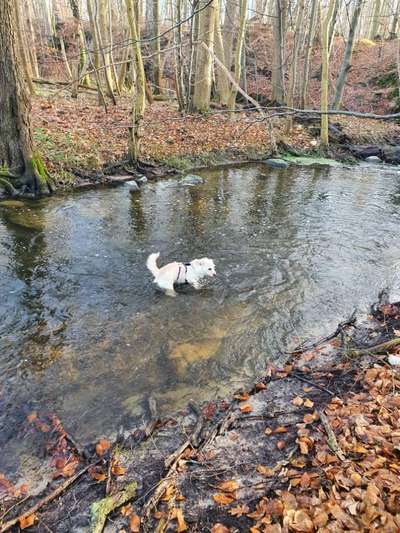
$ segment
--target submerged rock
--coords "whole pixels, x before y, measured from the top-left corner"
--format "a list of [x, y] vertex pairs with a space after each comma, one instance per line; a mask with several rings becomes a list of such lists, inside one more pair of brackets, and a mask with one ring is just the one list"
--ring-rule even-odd
[[183, 186], [191, 186], [200, 185], [204, 183], [204, 179], [200, 176], [196, 175], [188, 175], [184, 177], [181, 182]]
[[379, 163], [379, 164], [383, 162], [378, 156], [368, 156], [365, 160], [366, 162], [373, 163]]
[[144, 184], [148, 182], [148, 178], [146, 176], [142, 175], [140, 176], [136, 179], [136, 182], [139, 184]]
[[289, 167], [289, 163], [286, 161], [282, 159], [275, 159], [271, 158], [264, 161], [264, 163], [268, 166], [275, 168], [285, 168], [285, 169]]

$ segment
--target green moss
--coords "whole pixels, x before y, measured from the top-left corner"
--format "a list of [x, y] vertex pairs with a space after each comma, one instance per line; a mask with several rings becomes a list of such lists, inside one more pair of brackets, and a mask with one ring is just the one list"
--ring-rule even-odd
[[323, 157], [317, 156], [294, 156], [290, 154], [288, 154], [281, 156], [284, 160], [292, 163], [304, 166], [318, 165], [329, 166], [333, 167], [341, 166], [341, 163], [335, 160]]
[[124, 490], [114, 495], [111, 495], [98, 501], [93, 503], [91, 507], [91, 522], [90, 533], [102, 533], [103, 529], [108, 516], [112, 511], [125, 504], [135, 496], [137, 487], [137, 483], [134, 481], [125, 486]]
[[389, 87], [397, 87], [398, 85], [398, 76], [396, 68], [393, 64], [390, 71], [380, 77], [376, 79], [376, 84], [380, 87], [386, 88]]

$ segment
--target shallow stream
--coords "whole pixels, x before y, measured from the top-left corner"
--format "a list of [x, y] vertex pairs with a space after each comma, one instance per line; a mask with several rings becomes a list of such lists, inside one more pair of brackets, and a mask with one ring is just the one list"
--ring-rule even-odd
[[[400, 261], [400, 173], [396, 170], [369, 166], [353, 168], [297, 167], [279, 171], [259, 165], [202, 172], [206, 184], [190, 187], [172, 179], [147, 184], [136, 196], [129, 196], [129, 185], [50, 198], [18, 208], [0, 207], [0, 458], [0, 472], [13, 473], [35, 452], [27, 435], [26, 416], [34, 410], [55, 412], [72, 435], [82, 444], [116, 432], [121, 425], [130, 427], [148, 416], [148, 397], [153, 395], [162, 414], [181, 408], [190, 398], [197, 402], [223, 395], [252, 379], [270, 361], [283, 361], [285, 350], [307, 337], [327, 334], [356, 307], [364, 310], [384, 285], [397, 286]], [[207, 256], [215, 260], [218, 276], [198, 292], [187, 286], [179, 289], [179, 296], [173, 299], [157, 292], [145, 267], [146, 256], [153, 251], [161, 251], [161, 263]]]

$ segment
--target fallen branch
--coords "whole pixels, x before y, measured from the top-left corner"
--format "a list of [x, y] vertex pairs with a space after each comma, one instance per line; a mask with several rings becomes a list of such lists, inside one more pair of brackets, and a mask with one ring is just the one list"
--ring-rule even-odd
[[338, 443], [335, 435], [330, 425], [327, 417], [324, 413], [320, 412], [319, 415], [328, 437], [328, 441], [327, 442], [329, 447], [342, 462], [346, 460], [344, 453], [340, 447]]
[[400, 345], [400, 337], [395, 338], [380, 344], [366, 348], [360, 349], [351, 349], [346, 352], [346, 355], [353, 357], [371, 354], [374, 354], [382, 352], [386, 352], [399, 345]]
[[68, 479], [63, 483], [59, 486], [52, 492], [40, 500], [34, 505], [25, 512], [18, 516], [10, 520], [1, 526], [0, 533], [4, 533], [10, 529], [19, 522], [34, 514], [45, 505], [49, 503], [55, 499], [70, 486], [90, 468], [96, 465], [98, 461], [93, 464], [88, 465], [79, 472], [72, 477]]
[[293, 355], [303, 353], [335, 338], [340, 334], [343, 333], [344, 328], [350, 326], [354, 326], [356, 319], [356, 310], [354, 310], [350, 317], [344, 321], [338, 324], [337, 328], [332, 334], [317, 340], [313, 342], [306, 341], [300, 344], [292, 351], [287, 353]]

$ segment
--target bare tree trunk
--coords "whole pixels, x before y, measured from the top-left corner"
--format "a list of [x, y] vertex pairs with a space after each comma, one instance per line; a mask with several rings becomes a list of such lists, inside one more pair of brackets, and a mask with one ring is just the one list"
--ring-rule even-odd
[[156, 94], [162, 94], [162, 78], [160, 38], [156, 37], [160, 35], [160, 9], [159, 0], [153, 0], [153, 15], [154, 19], [153, 26], [153, 34], [152, 36], [157, 38], [153, 42], [154, 55], [153, 64], [154, 77], [155, 91]]
[[[194, 82], [194, 87], [192, 103], [192, 111], [205, 112], [209, 110], [212, 79], [212, 57], [202, 45], [203, 41], [212, 52], [214, 48], [215, 1], [213, 0], [199, 14], [199, 34], [197, 39], [199, 42], [196, 55], [196, 66]], [[206, 6], [208, 0], [200, 0], [199, 4], [199, 8]]]
[[322, 48], [321, 51], [322, 66], [321, 87], [321, 137], [320, 139], [322, 148], [327, 148], [329, 143], [328, 128], [328, 116], [326, 113], [328, 109], [329, 95], [329, 31], [334, 9], [335, 0], [330, 0], [326, 15], [322, 22], [321, 33]]
[[31, 1], [33, 0], [27, 0], [27, 21], [29, 36], [30, 46], [29, 51], [30, 49], [31, 62], [34, 76], [37, 78], [40, 78], [40, 74], [38, 65], [37, 56], [36, 36], [34, 27], [33, 22], [33, 11]]
[[28, 60], [27, 52], [25, 44], [20, 10], [20, 0], [16, 0], [15, 3], [16, 30], [18, 42], [20, 48], [20, 52], [19, 56], [21, 61], [27, 84], [31, 95], [35, 95], [35, 91], [32, 80], [32, 73], [31, 66]]
[[[242, 52], [245, 38], [246, 23], [247, 15], [247, 0], [240, 0], [239, 29], [237, 37], [236, 47], [235, 51], [234, 70], [234, 80], [238, 86], [241, 78]], [[233, 85], [231, 88], [229, 100], [228, 105], [229, 109], [233, 111], [235, 109], [237, 92], [237, 86]]]
[[362, 4], [363, 0], [356, 0], [352, 17], [350, 24], [349, 33], [341, 66], [337, 79], [334, 98], [332, 107], [335, 109], [339, 109], [342, 100], [343, 92], [347, 75], [351, 66], [350, 64], [352, 56], [354, 45], [355, 36], [360, 16]]
[[129, 130], [129, 146], [128, 150], [130, 159], [135, 162], [139, 160], [142, 134], [142, 123], [145, 111], [146, 93], [145, 84], [146, 84], [144, 68], [139, 40], [138, 22], [137, 15], [137, 4], [134, 6], [133, 0], [125, 0], [127, 9], [128, 21], [132, 43], [132, 49], [134, 61], [135, 73], [135, 91], [132, 112], [132, 126]]
[[382, 1], [380, 0], [375, 0], [374, 5], [373, 13], [372, 15], [372, 19], [369, 36], [370, 39], [373, 40], [377, 38], [379, 33], [380, 19], [381, 12], [382, 8]]
[[176, 0], [175, 21], [174, 37], [175, 47], [175, 71], [176, 91], [179, 109], [182, 113], [187, 108], [188, 102], [188, 88], [186, 83], [185, 85], [184, 75], [184, 71], [182, 43], [182, 27], [181, 23], [182, 17], [182, 4], [181, 0]]
[[395, 39], [397, 36], [397, 30], [400, 12], [400, 0], [398, 0], [393, 16], [393, 18], [389, 36], [390, 39]]
[[317, 14], [318, 10], [317, 8], [318, 0], [312, 0], [310, 18], [309, 29], [305, 46], [305, 56], [304, 61], [302, 81], [300, 93], [300, 106], [303, 110], [306, 107], [308, 94], [309, 76], [310, 65], [315, 33], [316, 23]]
[[[294, 106], [294, 94], [297, 82], [297, 76], [300, 47], [302, 40], [302, 31], [304, 14], [305, 0], [299, 0], [297, 7], [297, 12], [295, 30], [293, 55], [291, 68], [290, 79], [287, 98], [287, 104], [290, 108]], [[287, 123], [287, 132], [291, 132], [293, 125], [293, 118], [289, 116]]]
[[234, 0], [225, 0], [225, 8], [224, 25], [222, 31], [223, 44], [224, 52], [224, 63], [228, 70], [231, 71], [233, 59], [233, 44], [236, 31], [236, 27], [238, 14], [238, 3]]
[[272, 100], [282, 104], [285, 100], [284, 65], [285, 67], [285, 45], [286, 23], [287, 13], [288, 7], [287, 0], [275, 0], [275, 10], [274, 14], [275, 18], [273, 26], [274, 42], [272, 68]]
[[341, 0], [335, 0], [335, 3], [332, 15], [332, 19], [329, 32], [329, 53], [331, 53], [332, 47], [334, 42], [335, 34], [335, 30], [338, 19], [338, 15], [341, 4]]
[[40, 158], [34, 155], [31, 128], [31, 106], [29, 92], [22, 63], [21, 48], [18, 38], [17, 5], [15, 0], [0, 0], [0, 58], [0, 107], [1, 111], [0, 130], [0, 167], [4, 168], [0, 172], [2, 186], [12, 193], [17, 192], [11, 183], [13, 176], [18, 176], [29, 190], [37, 194], [44, 194], [51, 191], [50, 179]]
[[[98, 39], [104, 64], [104, 73], [108, 90], [108, 94], [110, 97], [113, 93], [114, 88], [113, 85], [113, 81], [111, 69], [111, 64], [109, 36], [109, 30], [107, 21], [108, 7], [108, 0], [99, 0], [99, 10], [98, 33]], [[97, 26], [97, 19], [96, 21], [95, 20]]]
[[[225, 53], [220, 21], [220, 4], [219, 0], [215, 0], [215, 15], [216, 19], [215, 24], [215, 52], [218, 59], [226, 66]], [[216, 64], [216, 84], [219, 102], [224, 105], [228, 104], [230, 93], [230, 86], [229, 81], [226, 75], [224, 70]]]

